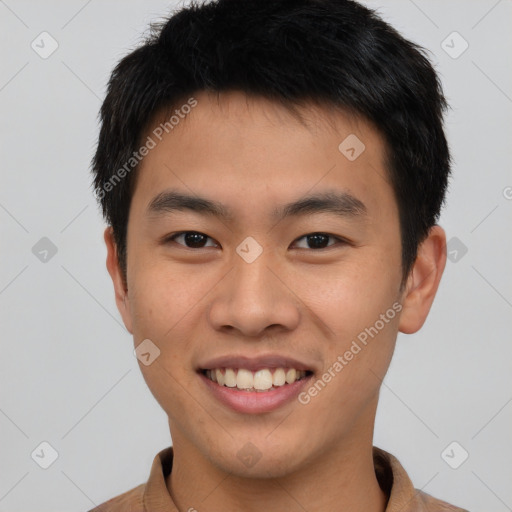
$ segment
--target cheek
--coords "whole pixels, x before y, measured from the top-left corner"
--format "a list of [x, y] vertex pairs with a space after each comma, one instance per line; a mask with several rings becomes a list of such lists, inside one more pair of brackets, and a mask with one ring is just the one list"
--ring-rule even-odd
[[[349, 423], [356, 421], [360, 413], [370, 410], [378, 398], [378, 394], [392, 357], [396, 339], [398, 314], [391, 308], [383, 311], [387, 322], [381, 319], [368, 321], [351, 318], [347, 313], [345, 325], [338, 323], [338, 335], [329, 346], [325, 346], [325, 365], [322, 373], [306, 392], [319, 397], [312, 399], [312, 405], [315, 411], [310, 417], [322, 418], [322, 410], [338, 418], [332, 425], [344, 424], [349, 429]], [[360, 324], [355, 326], [356, 321]]]
[[378, 389], [391, 360], [398, 330], [398, 322], [401, 306], [397, 301], [398, 296], [396, 292], [400, 275], [387, 256], [378, 255], [368, 250], [365, 256], [350, 262], [345, 262], [329, 276], [317, 274], [302, 278], [298, 294], [315, 314], [319, 326], [325, 334], [325, 338], [321, 342], [325, 365], [324, 371], [336, 374], [331, 379], [325, 399], [341, 406], [355, 405], [374, 395]]
[[129, 297], [133, 320], [134, 346], [138, 345], [144, 340], [148, 339], [157, 347], [154, 352], [158, 354], [154, 362], [147, 366], [141, 362], [139, 366], [148, 385], [157, 400], [165, 409], [169, 411], [169, 404], [174, 403], [180, 387], [187, 386], [186, 380], [191, 378], [190, 368], [184, 362], [188, 361], [187, 356], [190, 350], [190, 336], [195, 320], [194, 315], [197, 310], [196, 306], [205, 293], [198, 285], [189, 287], [187, 277], [156, 266], [147, 266], [133, 275], [132, 287], [135, 292]]
[[303, 274], [300, 280], [295, 281], [294, 290], [316, 315], [321, 322], [321, 327], [328, 338], [342, 342], [356, 336], [366, 328], [374, 324], [393, 304], [396, 299], [400, 274], [386, 258], [369, 250], [364, 255], [361, 251], [361, 257], [355, 257], [348, 261], [341, 261], [339, 265], [333, 265], [328, 269], [313, 270]]
[[[187, 280], [181, 276], [165, 274], [155, 269], [139, 273], [134, 281], [137, 291], [132, 298], [131, 306], [134, 314], [133, 330], [135, 346], [148, 338], [157, 348], [157, 356], [152, 363], [147, 366], [140, 361], [139, 366], [144, 379], [151, 392], [164, 411], [182, 411], [189, 408], [189, 402], [195, 403], [185, 391], [190, 389], [194, 375], [189, 364], [189, 357], [191, 345], [190, 333], [192, 333], [196, 322], [194, 315], [197, 310], [195, 306], [204, 294], [190, 286], [185, 286]], [[189, 414], [195, 414], [193, 407]]]
[[131, 285], [134, 292], [130, 296], [131, 311], [135, 319], [134, 324], [134, 331], [140, 336], [159, 339], [167, 345], [167, 338], [172, 336], [181, 328], [181, 323], [194, 314], [197, 306], [203, 299], [208, 290], [208, 282], [200, 272], [193, 274], [175, 266], [166, 261], [157, 264], [146, 257], [133, 272]]

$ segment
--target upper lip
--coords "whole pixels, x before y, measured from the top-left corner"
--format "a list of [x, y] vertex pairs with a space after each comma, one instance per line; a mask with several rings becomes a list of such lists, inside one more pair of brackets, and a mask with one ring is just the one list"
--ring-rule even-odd
[[289, 356], [277, 354], [270, 354], [254, 357], [249, 357], [241, 355], [235, 356], [236, 355], [221, 356], [204, 361], [199, 366], [198, 370], [206, 370], [220, 368], [244, 368], [252, 371], [256, 371], [267, 368], [293, 368], [297, 370], [308, 371], [314, 371], [311, 365]]

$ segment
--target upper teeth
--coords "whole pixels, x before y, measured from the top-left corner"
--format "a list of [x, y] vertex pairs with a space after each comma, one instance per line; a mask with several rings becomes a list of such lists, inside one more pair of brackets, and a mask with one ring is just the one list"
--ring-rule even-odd
[[282, 386], [286, 383], [290, 384], [306, 376], [306, 371], [300, 371], [292, 368], [288, 369], [283, 368], [269, 369], [262, 369], [254, 372], [243, 368], [237, 369], [226, 368], [226, 369], [217, 368], [217, 369], [206, 370], [206, 376], [213, 381], [220, 385], [232, 388], [236, 387], [239, 389], [264, 391], [274, 387]]

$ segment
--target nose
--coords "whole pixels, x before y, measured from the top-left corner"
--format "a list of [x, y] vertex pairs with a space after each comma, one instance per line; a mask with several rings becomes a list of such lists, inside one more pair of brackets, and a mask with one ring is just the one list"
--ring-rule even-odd
[[260, 337], [268, 333], [264, 331], [294, 330], [298, 324], [300, 317], [299, 306], [300, 302], [289, 287], [290, 276], [269, 256], [272, 256], [264, 251], [257, 259], [249, 263], [237, 255], [233, 258], [234, 267], [215, 289], [215, 294], [209, 310], [209, 322], [215, 330], [231, 331], [236, 330], [238, 335], [246, 337]]

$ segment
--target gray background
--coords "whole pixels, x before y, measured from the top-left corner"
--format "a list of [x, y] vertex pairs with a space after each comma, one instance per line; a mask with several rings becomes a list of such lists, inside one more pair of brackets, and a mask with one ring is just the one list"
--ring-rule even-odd
[[[147, 480], [154, 454], [171, 443], [166, 416], [146, 387], [133, 352], [133, 342], [116, 309], [112, 285], [105, 267], [104, 225], [91, 191], [89, 165], [98, 131], [97, 116], [109, 74], [117, 61], [138, 43], [149, 22], [165, 16], [175, 3], [160, 1], [0, 1], [0, 104], [1, 108], [0, 271], [1, 356], [0, 369], [0, 511], [86, 510]], [[510, 145], [512, 141], [511, 0], [468, 1], [382, 0], [365, 2], [409, 38], [430, 50], [452, 108], [445, 124], [455, 162], [454, 176], [440, 223], [446, 230], [452, 254], [427, 323], [416, 335], [399, 335], [395, 357], [382, 387], [374, 443], [396, 455], [418, 488], [473, 511], [512, 511], [512, 384], [512, 346], [510, 332], [512, 307], [511, 236], [512, 184]], [[42, 469], [30, 455], [46, 440], [59, 456], [48, 469]], [[42, 46], [39, 34], [45, 30], [59, 43], [56, 51], [45, 60], [31, 48], [32, 41]], [[42, 261], [44, 245], [45, 236], [58, 248]], [[457, 31], [470, 46], [459, 56], [463, 41], [450, 33]], [[447, 464], [460, 464], [465, 450], [470, 456], [455, 470]], [[45, 35], [44, 49], [51, 49], [51, 40]]]

